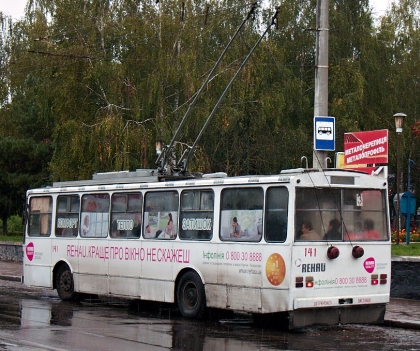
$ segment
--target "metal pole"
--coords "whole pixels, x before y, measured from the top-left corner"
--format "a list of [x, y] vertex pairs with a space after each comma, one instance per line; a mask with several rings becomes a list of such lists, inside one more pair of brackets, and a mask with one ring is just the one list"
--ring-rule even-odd
[[[317, 0], [316, 27], [316, 45], [315, 78], [314, 116], [328, 116], [328, 43], [329, 37], [328, 33], [329, 27], [329, 0]], [[313, 168], [327, 168], [327, 151], [313, 150]]]
[[406, 244], [409, 245], [410, 243], [410, 233], [411, 227], [410, 222], [411, 216], [410, 209], [411, 205], [410, 186], [410, 165], [411, 161], [409, 156], [408, 162], [408, 166], [407, 183], [407, 188], [408, 200], [407, 198], [408, 203], [406, 217]]
[[402, 133], [397, 133], [397, 172], [396, 185], [397, 195], [396, 193], [397, 199], [397, 209], [396, 207], [397, 213], [397, 229], [396, 240], [396, 244], [399, 245], [400, 237], [400, 134]]
[[406, 244], [409, 245], [410, 243], [410, 239], [411, 221], [411, 213], [410, 209], [411, 205], [411, 199], [412, 195], [410, 191], [407, 191], [407, 204], [406, 223]]
[[411, 160], [409, 157], [408, 162], [408, 167], [407, 182], [407, 191], [410, 191], [410, 168]]

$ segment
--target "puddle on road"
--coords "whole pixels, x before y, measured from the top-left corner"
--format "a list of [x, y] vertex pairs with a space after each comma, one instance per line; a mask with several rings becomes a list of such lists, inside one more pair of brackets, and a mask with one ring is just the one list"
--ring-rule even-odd
[[88, 299], [78, 303], [63, 302], [53, 295], [43, 296], [39, 292], [28, 294], [25, 290], [22, 297], [17, 287], [2, 289], [0, 296], [0, 329], [4, 331], [11, 330], [17, 331], [21, 330], [24, 334], [41, 333], [44, 340], [52, 339], [56, 340], [65, 332], [69, 340], [88, 340], [93, 350], [96, 346], [92, 340], [101, 339], [101, 350], [108, 350], [116, 343], [122, 343], [126, 346], [120, 350], [146, 350], [148, 345], [161, 349], [191, 351], [204, 351], [307, 350], [319, 349], [326, 350], [343, 350], [358, 349], [381, 350], [420, 350], [417, 331], [394, 329], [378, 326], [357, 325], [345, 326], [323, 326], [304, 328], [287, 332], [277, 328], [274, 324], [269, 328], [261, 328], [254, 324], [250, 314], [225, 315], [212, 312], [211, 318], [201, 321], [182, 319], [175, 305], [147, 302], [135, 303], [131, 301], [116, 299]]

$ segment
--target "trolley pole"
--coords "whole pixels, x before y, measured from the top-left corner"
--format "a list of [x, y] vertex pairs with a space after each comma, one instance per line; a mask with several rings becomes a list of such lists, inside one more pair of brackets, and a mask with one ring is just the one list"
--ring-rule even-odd
[[[317, 0], [316, 21], [316, 50], [315, 73], [315, 86], [314, 109], [314, 116], [328, 116], [328, 65], [329, 15], [329, 0]], [[313, 149], [313, 168], [327, 168], [327, 152]]]

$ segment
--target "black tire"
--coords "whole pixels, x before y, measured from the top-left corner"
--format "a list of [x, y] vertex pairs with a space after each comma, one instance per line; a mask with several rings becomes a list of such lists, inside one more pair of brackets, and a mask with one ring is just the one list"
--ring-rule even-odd
[[204, 286], [199, 276], [194, 272], [191, 271], [184, 274], [181, 278], [178, 285], [177, 290], [177, 299], [178, 307], [182, 315], [187, 318], [198, 319], [203, 319], [206, 308], [206, 302], [205, 291]]
[[60, 297], [63, 301], [76, 301], [77, 295], [74, 290], [74, 282], [72, 273], [69, 267], [65, 263], [59, 267], [57, 272], [55, 276], [55, 281], [57, 292]]

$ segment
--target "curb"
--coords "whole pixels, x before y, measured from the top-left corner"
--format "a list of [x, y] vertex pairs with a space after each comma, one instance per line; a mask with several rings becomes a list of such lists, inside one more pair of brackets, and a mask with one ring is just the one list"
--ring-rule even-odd
[[22, 280], [20, 276], [3, 275], [0, 275], [0, 280], [14, 281], [21, 282], [22, 282]]
[[392, 320], [385, 320], [384, 323], [385, 326], [397, 328], [414, 329], [420, 330], [420, 322], [411, 320], [394, 320], [390, 319]]

